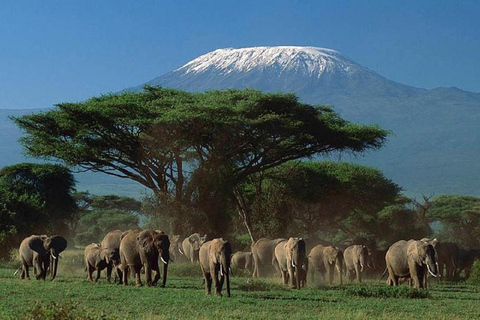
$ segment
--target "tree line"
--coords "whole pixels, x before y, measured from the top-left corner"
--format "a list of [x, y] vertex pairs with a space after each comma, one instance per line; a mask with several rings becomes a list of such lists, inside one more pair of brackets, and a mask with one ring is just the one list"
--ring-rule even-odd
[[[232, 235], [246, 244], [263, 236], [272, 237], [289, 234], [329, 241], [355, 237], [373, 238], [387, 243], [395, 238], [422, 237], [435, 231], [431, 229], [431, 221], [441, 221], [446, 236], [453, 236], [468, 229], [465, 244], [478, 246], [478, 198], [455, 196], [440, 197], [431, 202], [440, 206], [423, 206], [401, 194], [401, 188], [376, 169], [358, 165], [325, 161], [323, 156], [347, 152], [357, 154], [383, 146], [390, 132], [379, 127], [349, 123], [328, 107], [303, 104], [294, 94], [268, 93], [252, 90], [231, 90], [194, 93], [156, 87], [145, 87], [144, 92], [112, 94], [92, 98], [84, 102], [59, 104], [53, 110], [11, 119], [26, 133], [21, 141], [27, 154], [45, 160], [53, 160], [62, 165], [39, 164], [24, 164], [3, 168], [0, 174], [1, 229], [0, 243], [8, 243], [14, 234], [46, 231], [73, 230], [89, 239], [88, 230], [76, 229], [82, 205], [89, 209], [81, 214], [92, 226], [102, 224], [104, 212], [119, 210], [116, 206], [95, 203], [74, 193], [74, 181], [70, 170], [88, 170], [134, 180], [150, 189], [152, 194], [138, 202], [134, 210], [119, 211], [136, 218], [143, 217], [143, 223], [177, 234], [189, 234], [200, 229], [214, 236]], [[457, 202], [462, 202], [461, 209], [452, 211], [445, 208]], [[125, 218], [125, 227], [141, 223]]]

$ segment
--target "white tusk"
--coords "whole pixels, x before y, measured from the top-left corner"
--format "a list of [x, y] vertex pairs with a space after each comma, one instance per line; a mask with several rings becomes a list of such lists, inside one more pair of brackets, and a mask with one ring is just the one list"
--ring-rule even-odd
[[293, 260], [291, 260], [291, 264], [293, 268], [297, 268], [296, 267]]
[[14, 273], [13, 275], [16, 276], [18, 273], [20, 269], [19, 267]]
[[161, 261], [166, 265], [168, 265], [168, 262], [165, 261], [163, 257], [160, 257]]
[[220, 263], [220, 273], [222, 277], [224, 276], [223, 269], [223, 267]]
[[433, 274], [433, 273], [430, 268], [427, 262], [426, 266], [427, 264], [427, 268], [429, 272], [433, 277], [437, 277], [437, 275]]
[[57, 258], [51, 253], [52, 258], [56, 260]]

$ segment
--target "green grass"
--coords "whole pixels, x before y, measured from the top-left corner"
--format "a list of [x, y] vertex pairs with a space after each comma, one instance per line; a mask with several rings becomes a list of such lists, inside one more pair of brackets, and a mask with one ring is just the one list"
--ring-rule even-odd
[[19, 280], [17, 276], [13, 277], [14, 268], [6, 267], [0, 270], [0, 319], [164, 319], [359, 319], [480, 319], [480, 286], [464, 284], [431, 284], [428, 293], [417, 291], [405, 286], [391, 288], [382, 283], [371, 280], [361, 285], [351, 284], [340, 286], [326, 286], [296, 290], [283, 286], [278, 279], [251, 279], [247, 277], [232, 277], [232, 298], [205, 295], [199, 266], [187, 264], [171, 265], [166, 288], [125, 286], [105, 283], [104, 274], [98, 283], [88, 283], [78, 253], [68, 253], [59, 263], [63, 264], [55, 281]]

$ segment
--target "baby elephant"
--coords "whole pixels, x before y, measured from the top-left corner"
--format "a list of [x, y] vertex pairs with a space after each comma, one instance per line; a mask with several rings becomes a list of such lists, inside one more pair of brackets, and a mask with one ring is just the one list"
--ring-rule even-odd
[[[92, 243], [85, 248], [85, 253], [84, 255], [87, 274], [87, 278], [89, 281], [93, 281], [97, 282], [100, 277], [101, 271], [109, 266], [112, 262], [114, 254], [112, 250], [104, 248], [95, 243]], [[97, 273], [95, 280], [93, 280], [92, 275], [96, 269]]]
[[251, 276], [253, 274], [254, 264], [253, 257], [251, 252], [237, 251], [236, 253], [232, 255], [231, 259], [231, 263], [232, 267], [239, 269], [244, 269], [248, 271]]

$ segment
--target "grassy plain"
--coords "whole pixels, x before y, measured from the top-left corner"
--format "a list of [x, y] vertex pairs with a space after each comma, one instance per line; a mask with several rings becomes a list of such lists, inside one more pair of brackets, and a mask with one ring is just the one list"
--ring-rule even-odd
[[67, 253], [59, 263], [63, 265], [55, 281], [20, 280], [14, 275], [15, 267], [9, 264], [0, 269], [0, 319], [265, 319], [436, 319], [480, 319], [480, 287], [464, 284], [432, 284], [427, 294], [406, 287], [390, 288], [372, 279], [361, 285], [351, 284], [340, 286], [327, 286], [297, 290], [284, 287], [278, 279], [253, 280], [245, 276], [232, 277], [232, 297], [205, 296], [199, 267], [186, 264], [171, 264], [166, 288], [124, 286], [106, 283], [103, 275], [98, 283], [87, 282], [81, 259], [81, 254]]

